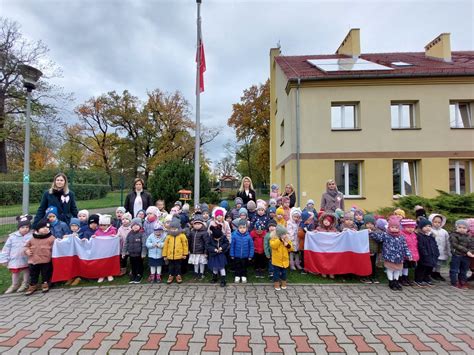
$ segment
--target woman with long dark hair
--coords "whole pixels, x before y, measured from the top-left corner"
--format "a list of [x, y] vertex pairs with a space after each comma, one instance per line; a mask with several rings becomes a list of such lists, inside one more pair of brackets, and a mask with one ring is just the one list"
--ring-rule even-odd
[[126, 197], [124, 205], [126, 212], [132, 213], [132, 217], [136, 217], [137, 213], [141, 210], [146, 210], [149, 206], [153, 206], [152, 198], [151, 194], [144, 190], [144, 182], [142, 178], [137, 178], [134, 180], [133, 191], [129, 193]]

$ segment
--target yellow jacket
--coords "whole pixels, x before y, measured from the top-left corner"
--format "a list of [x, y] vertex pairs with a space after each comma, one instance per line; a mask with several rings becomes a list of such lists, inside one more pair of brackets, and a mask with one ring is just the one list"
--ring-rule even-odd
[[291, 241], [288, 241], [288, 246], [284, 246], [283, 242], [278, 238], [271, 238], [269, 243], [272, 250], [272, 264], [279, 267], [284, 268], [288, 268], [289, 264], [289, 252], [294, 250]]
[[181, 259], [188, 254], [188, 241], [184, 233], [180, 233], [179, 235], [173, 236], [168, 234], [165, 240], [162, 255], [164, 258], [168, 258], [170, 260], [177, 260]]

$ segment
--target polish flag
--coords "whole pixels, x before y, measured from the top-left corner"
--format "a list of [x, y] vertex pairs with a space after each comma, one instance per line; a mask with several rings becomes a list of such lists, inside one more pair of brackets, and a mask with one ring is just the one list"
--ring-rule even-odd
[[204, 45], [202, 39], [200, 39], [196, 54], [196, 63], [200, 62], [199, 63], [199, 93], [205, 92], [204, 91], [204, 73], [206, 70], [206, 63], [204, 49]]
[[53, 246], [52, 255], [53, 271], [52, 282], [64, 281], [76, 277], [81, 277], [94, 279], [102, 277], [120, 275], [120, 238], [115, 236], [113, 237], [94, 237], [89, 240], [85, 239], [82, 240], [77, 237], [71, 237], [60, 240], [56, 240]]
[[372, 273], [369, 247], [368, 230], [356, 231], [348, 230], [340, 233], [312, 232], [307, 232], [305, 237], [304, 252], [304, 265], [306, 270], [313, 273], [330, 274], [355, 274], [361, 276], [366, 276]]

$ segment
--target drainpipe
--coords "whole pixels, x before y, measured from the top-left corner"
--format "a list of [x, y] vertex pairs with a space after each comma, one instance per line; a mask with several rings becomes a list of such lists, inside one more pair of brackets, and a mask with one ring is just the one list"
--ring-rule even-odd
[[300, 197], [301, 195], [300, 162], [300, 85], [301, 81], [299, 76], [297, 81], [296, 96], [296, 149], [297, 171], [297, 206], [301, 206], [301, 201]]

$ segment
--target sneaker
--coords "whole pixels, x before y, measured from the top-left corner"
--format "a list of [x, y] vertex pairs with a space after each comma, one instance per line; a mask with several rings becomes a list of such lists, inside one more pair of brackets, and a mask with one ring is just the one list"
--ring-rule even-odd
[[72, 281], [71, 286], [76, 286], [80, 283], [81, 279], [82, 278], [76, 277], [78, 278], [75, 278], [73, 282]]
[[464, 283], [461, 283], [460, 282], [459, 287], [464, 290], [465, 289], [469, 289], [469, 287], [467, 283], [463, 282]]
[[427, 284], [425, 282], [421, 281], [422, 282], [415, 281], [414, 284], [419, 287], [427, 287]]
[[200, 274], [198, 280], [201, 281], [205, 279], [205, 275], [204, 274]]
[[98, 279], [98, 283], [103, 283], [104, 282], [104, 278], [102, 277]]
[[44, 282], [41, 287], [42, 293], [45, 293], [49, 291], [49, 284], [46, 282]]
[[371, 279], [366, 278], [362, 278], [361, 280], [360, 278], [360, 282], [366, 284], [371, 284], [373, 283]]
[[70, 286], [72, 283], [74, 279], [70, 279], [66, 281], [65, 284], [66, 286]]
[[301, 270], [300, 274], [304, 275], [308, 274], [307, 273], [304, 268], [302, 269]]
[[5, 294], [10, 294], [16, 292], [19, 287], [18, 285], [11, 285], [5, 292]]
[[37, 285], [30, 285], [25, 293], [26, 296], [28, 296], [32, 294], [37, 291]]
[[114, 280], [114, 277], [112, 276], [108, 276], [107, 279], [110, 283], [111, 282]]
[[372, 283], [375, 284], [380, 284], [380, 281], [379, 280], [375, 278], [371, 278]]
[[139, 284], [141, 283], [142, 277], [141, 275], [137, 275], [137, 276], [134, 281], [136, 281], [133, 283]]
[[225, 287], [226, 285], [226, 278], [225, 276], [221, 276], [220, 287]]
[[432, 280], [423, 281], [426, 283], [424, 284], [427, 284], [429, 286], [434, 286], [434, 282]]
[[247, 278], [246, 277], [242, 277], [242, 283], [247, 283]]
[[401, 282], [400, 282], [402, 286], [409, 286], [408, 279], [405, 277], [404, 276], [401, 280]]
[[134, 284], [135, 282], [135, 278], [131, 278], [129, 282], [129, 284]]
[[236, 276], [234, 279], [235, 284], [236, 283], [239, 283], [240, 281], [240, 277]]
[[173, 282], [174, 278], [174, 276], [170, 275], [169, 276], [167, 282], [167, 284], [171, 284]]
[[21, 293], [27, 290], [28, 286], [28, 284], [27, 283], [23, 283], [18, 289], [16, 292], [19, 293]]
[[445, 282], [446, 280], [443, 276], [439, 275], [439, 281]]
[[274, 288], [276, 291], [280, 291], [281, 290], [280, 283], [281, 282], [278, 281], [274, 282]]
[[177, 275], [176, 278], [177, 283], [180, 284], [181, 284], [183, 280], [182, 279], [181, 275]]
[[286, 280], [282, 280], [281, 283], [281, 288], [282, 290], [286, 290], [287, 288], [287, 282]]

